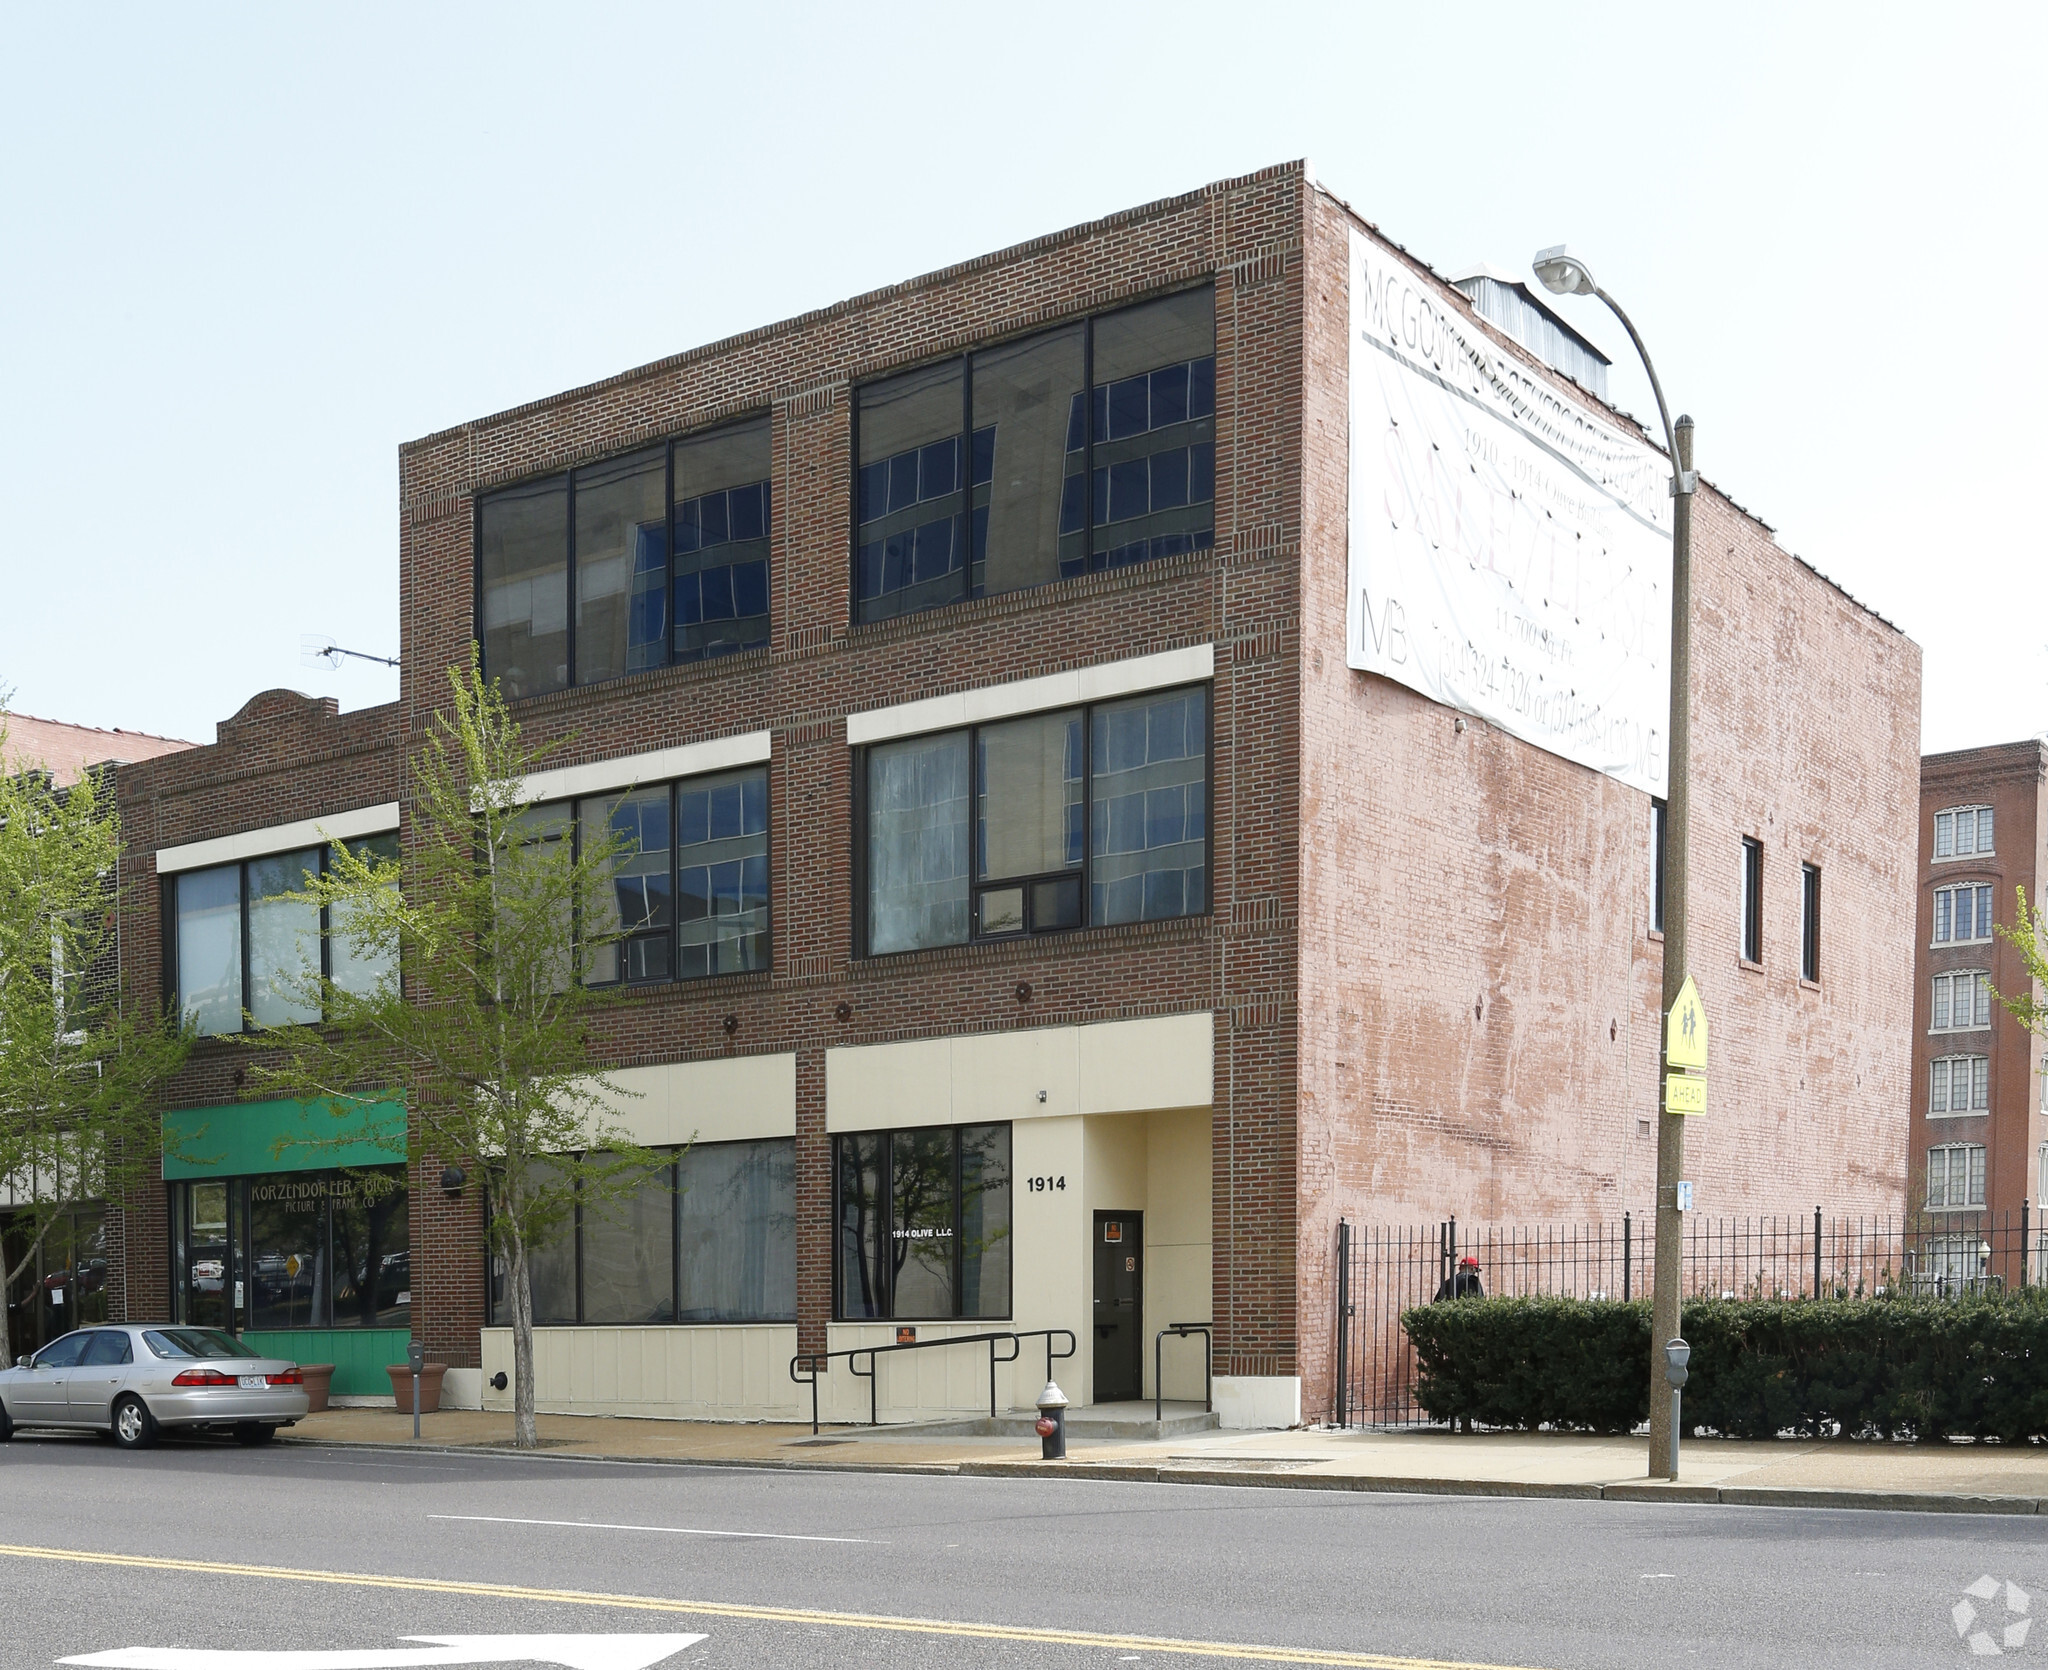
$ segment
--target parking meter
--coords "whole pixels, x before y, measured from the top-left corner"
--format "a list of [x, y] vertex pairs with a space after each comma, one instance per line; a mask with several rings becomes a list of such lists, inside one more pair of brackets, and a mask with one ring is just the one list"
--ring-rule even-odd
[[414, 1437], [418, 1439], [421, 1435], [421, 1377], [425, 1362], [425, 1350], [422, 1342], [416, 1339], [408, 1343], [407, 1356], [411, 1375]]
[[1664, 1347], [1667, 1380], [1672, 1389], [1671, 1444], [1671, 1478], [1676, 1481], [1678, 1474], [1680, 1435], [1680, 1415], [1682, 1390], [1689, 1378], [1690, 1346], [1681, 1338], [1672, 1338]]

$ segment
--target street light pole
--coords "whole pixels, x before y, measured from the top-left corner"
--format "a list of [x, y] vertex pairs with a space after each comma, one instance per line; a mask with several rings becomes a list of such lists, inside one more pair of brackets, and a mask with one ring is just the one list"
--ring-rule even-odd
[[[1655, 368], [1638, 332], [1622, 308], [1594, 282], [1586, 266], [1561, 245], [1539, 251], [1532, 265], [1539, 280], [1553, 294], [1593, 295], [1603, 302], [1622, 324], [1640, 356], [1655, 397], [1673, 471], [1672, 594], [1669, 743], [1664, 852], [1663, 969], [1661, 1019], [1675, 1006], [1688, 971], [1688, 913], [1691, 508], [1697, 480], [1693, 459], [1693, 421], [1682, 414], [1673, 425]], [[1664, 1395], [1665, 1343], [1679, 1337], [1683, 1217], [1678, 1206], [1678, 1186], [1684, 1170], [1685, 1117], [1665, 1108], [1664, 1028], [1660, 1023], [1657, 1090], [1658, 1134], [1650, 1378], [1649, 1477], [1675, 1478], [1673, 1399]]]

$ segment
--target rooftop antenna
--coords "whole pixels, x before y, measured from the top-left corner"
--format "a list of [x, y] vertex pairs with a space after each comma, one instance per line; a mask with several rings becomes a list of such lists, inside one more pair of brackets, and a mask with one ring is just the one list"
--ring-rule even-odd
[[305, 667], [323, 666], [329, 670], [339, 670], [343, 656], [384, 665], [395, 669], [400, 666], [399, 660], [341, 647], [331, 637], [306, 633], [301, 640], [301, 663]]

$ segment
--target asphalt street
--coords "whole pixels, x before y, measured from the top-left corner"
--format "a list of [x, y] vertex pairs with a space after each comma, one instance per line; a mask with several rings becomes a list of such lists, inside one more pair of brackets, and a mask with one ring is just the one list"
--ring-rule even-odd
[[[0, 1660], [11, 1670], [76, 1658], [177, 1670], [517, 1662], [615, 1666], [1180, 1666], [1251, 1662], [1579, 1667], [1922, 1667], [1971, 1661], [1953, 1609], [1966, 1602], [1994, 1645], [2048, 1602], [2048, 1522], [2031, 1518], [1402, 1496], [1266, 1488], [641, 1466], [501, 1455], [396, 1454], [281, 1445], [257, 1452], [187, 1440], [131, 1456], [87, 1437], [18, 1437], [0, 1451]], [[422, 1645], [420, 1636], [703, 1636], [695, 1644], [613, 1642], [514, 1659], [523, 1646]], [[2048, 1654], [2048, 1632], [2001, 1655]]]

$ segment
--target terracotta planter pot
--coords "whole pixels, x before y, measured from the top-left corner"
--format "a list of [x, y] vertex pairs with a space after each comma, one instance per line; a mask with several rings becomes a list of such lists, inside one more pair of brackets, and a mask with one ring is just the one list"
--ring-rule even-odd
[[303, 1376], [308, 1403], [309, 1413], [322, 1411], [328, 1407], [332, 1378], [335, 1371], [335, 1364], [300, 1364], [300, 1369]]
[[[444, 1376], [447, 1370], [447, 1364], [431, 1363], [424, 1364], [420, 1379], [420, 1409], [423, 1414], [438, 1411]], [[409, 1414], [412, 1409], [412, 1377], [408, 1365], [387, 1365], [397, 1408], [400, 1412]]]

